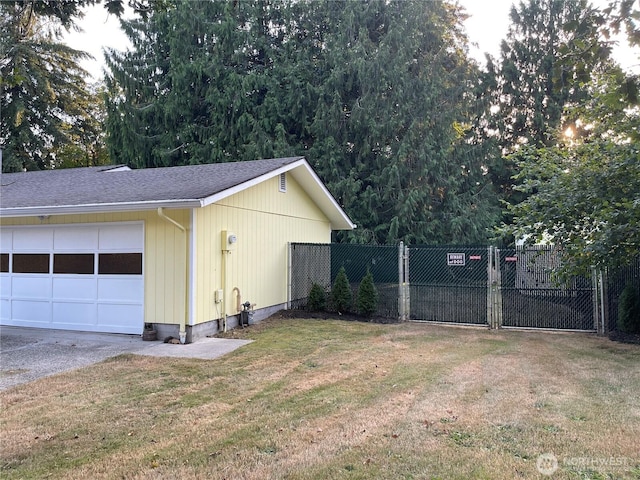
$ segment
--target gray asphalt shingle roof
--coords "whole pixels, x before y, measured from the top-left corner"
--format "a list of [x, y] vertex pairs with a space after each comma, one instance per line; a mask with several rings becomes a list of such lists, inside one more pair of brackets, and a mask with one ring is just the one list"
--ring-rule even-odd
[[205, 206], [281, 173], [288, 171], [330, 220], [332, 229], [353, 229], [355, 225], [331, 195], [303, 157], [290, 157], [273, 159], [188, 166], [129, 170], [122, 166], [108, 166], [26, 172], [2, 174], [0, 178], [0, 217], [46, 216], [51, 215], [99, 212], [146, 210], [160, 207], [167, 208], [193, 208]]
[[274, 159], [188, 166], [124, 170], [114, 169], [114, 166], [92, 167], [2, 174], [0, 185], [0, 208], [5, 209], [15, 208], [71, 206], [128, 203], [154, 202], [203, 199], [237, 186], [302, 159], [304, 157], [291, 157]]

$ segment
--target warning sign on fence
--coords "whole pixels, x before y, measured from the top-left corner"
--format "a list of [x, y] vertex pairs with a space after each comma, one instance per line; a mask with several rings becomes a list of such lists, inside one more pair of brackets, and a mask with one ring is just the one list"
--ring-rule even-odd
[[466, 262], [465, 254], [463, 253], [447, 253], [447, 265], [450, 266], [465, 266]]

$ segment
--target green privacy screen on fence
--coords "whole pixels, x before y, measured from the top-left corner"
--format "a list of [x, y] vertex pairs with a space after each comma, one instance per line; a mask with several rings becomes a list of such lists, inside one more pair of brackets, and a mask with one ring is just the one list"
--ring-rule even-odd
[[328, 294], [340, 268], [344, 266], [355, 299], [359, 284], [369, 268], [373, 276], [379, 298], [377, 315], [396, 319], [398, 315], [398, 246], [377, 246], [346, 244], [307, 244], [297, 243], [291, 245], [290, 252], [291, 263], [290, 268], [290, 302], [291, 308], [304, 308], [313, 282], [319, 284]]
[[492, 327], [541, 328], [606, 332], [615, 328], [619, 295], [626, 284], [640, 286], [640, 258], [626, 268], [596, 273], [591, 277], [576, 277], [562, 284], [557, 283], [552, 273], [560, 261], [553, 246], [537, 246], [503, 250], [488, 246], [377, 246], [350, 244], [291, 244], [289, 271], [289, 308], [305, 308], [312, 283], [319, 283], [328, 295], [339, 269], [344, 266], [355, 298], [360, 282], [369, 268], [379, 294], [377, 315], [396, 319], [482, 325]]
[[488, 324], [488, 273], [489, 251], [488, 247], [434, 246], [408, 247], [409, 267], [410, 301], [409, 319], [414, 320], [434, 321], [464, 324]]

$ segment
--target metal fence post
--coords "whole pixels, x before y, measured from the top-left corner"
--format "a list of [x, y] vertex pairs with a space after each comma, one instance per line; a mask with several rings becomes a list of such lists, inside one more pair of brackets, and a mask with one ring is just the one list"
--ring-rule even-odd
[[494, 326], [497, 329], [502, 328], [503, 324], [502, 299], [502, 277], [501, 264], [500, 249], [494, 247], [493, 252], [493, 260], [495, 267], [495, 274], [492, 287], [494, 292], [493, 298]]
[[494, 319], [493, 297], [494, 295], [494, 280], [493, 257], [493, 247], [489, 246], [487, 250], [487, 309], [487, 322], [490, 329], [495, 328]]
[[291, 309], [292, 292], [292, 253], [293, 245], [290, 241], [287, 244], [287, 253], [287, 294], [286, 309], [289, 310]]
[[398, 315], [400, 321], [405, 321], [406, 319], [404, 296], [404, 263], [403, 259], [404, 251], [404, 245], [402, 241], [401, 241], [398, 248]]
[[404, 247], [404, 280], [403, 284], [404, 288], [404, 300], [405, 304], [404, 308], [405, 316], [405, 320], [409, 320], [411, 317], [410, 287], [409, 276], [409, 249], [408, 245]]
[[604, 333], [601, 328], [601, 320], [599, 315], [600, 311], [600, 307], [599, 307], [601, 300], [599, 297], [599, 288], [598, 275], [596, 269], [592, 268], [591, 282], [592, 294], [592, 312], [594, 324], [594, 329], [596, 333], [600, 335]]
[[599, 270], [598, 275], [598, 288], [600, 300], [600, 310], [601, 332], [602, 335], [606, 335], [608, 332], [608, 326], [609, 324], [608, 319], [607, 298], [605, 295], [605, 289], [606, 269], [603, 275], [603, 270]]

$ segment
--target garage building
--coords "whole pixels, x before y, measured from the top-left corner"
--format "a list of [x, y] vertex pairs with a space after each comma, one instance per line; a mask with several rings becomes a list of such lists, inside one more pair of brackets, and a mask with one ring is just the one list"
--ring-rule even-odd
[[253, 317], [256, 322], [287, 306], [288, 242], [329, 243], [332, 231], [356, 228], [303, 157], [133, 170], [125, 166], [108, 166], [2, 174], [0, 185], [0, 324], [18, 326], [115, 333], [141, 334], [145, 326], [155, 328], [161, 337], [171, 335], [187, 342], [237, 324], [241, 303], [255, 303]]

